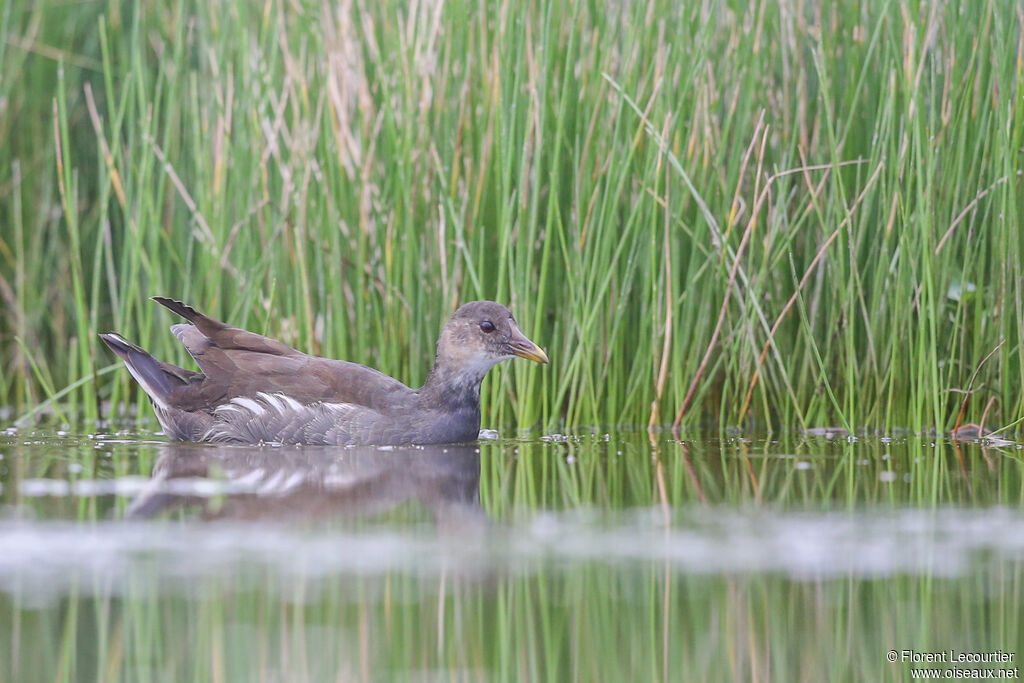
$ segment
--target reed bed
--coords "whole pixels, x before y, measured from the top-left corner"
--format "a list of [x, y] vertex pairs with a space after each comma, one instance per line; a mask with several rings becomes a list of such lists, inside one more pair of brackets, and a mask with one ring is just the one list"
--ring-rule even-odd
[[2, 5], [0, 51], [0, 401], [22, 413], [42, 404], [73, 420], [124, 413], [140, 396], [95, 335], [114, 328], [169, 361], [187, 361], [166, 328], [173, 320], [146, 298], [157, 293], [184, 299], [229, 322], [277, 336], [304, 350], [367, 363], [414, 384], [426, 377], [438, 329], [457, 303], [479, 297], [505, 301], [554, 361], [549, 369], [512, 363], [485, 387], [485, 423], [555, 428], [582, 425], [761, 425], [778, 428], [831, 424], [855, 428], [950, 429], [970, 389], [964, 419], [999, 427], [1024, 413], [1021, 179], [1024, 119], [1021, 103], [1024, 14], [1014, 3], [810, 2], [476, 2], [289, 2], [65, 3], [13, 0]]

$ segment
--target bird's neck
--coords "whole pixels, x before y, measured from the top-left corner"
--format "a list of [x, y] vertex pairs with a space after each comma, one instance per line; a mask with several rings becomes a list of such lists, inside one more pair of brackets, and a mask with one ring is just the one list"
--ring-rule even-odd
[[419, 392], [419, 400], [422, 407], [449, 412], [467, 412], [479, 415], [480, 388], [482, 380], [491, 366], [477, 368], [461, 366], [457, 367], [438, 359]]

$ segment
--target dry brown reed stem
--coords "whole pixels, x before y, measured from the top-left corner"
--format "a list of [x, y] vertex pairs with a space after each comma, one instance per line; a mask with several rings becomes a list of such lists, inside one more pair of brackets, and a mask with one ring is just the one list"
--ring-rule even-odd
[[[961, 404], [957, 419], [952, 431], [954, 435], [960, 427], [972, 392], [973, 386], [982, 368], [987, 362], [1005, 343], [1005, 339], [1002, 339], [982, 360], [976, 368], [964, 393], [964, 398]], [[981, 429], [983, 422], [979, 430], [979, 438], [982, 434]], [[986, 415], [988, 409], [986, 407]]]
[[[665, 300], [665, 329], [661, 356], [655, 390], [655, 397], [651, 405], [651, 411], [647, 430], [652, 431], [659, 421], [659, 409], [667, 377], [667, 372], [671, 348], [673, 325], [673, 288], [671, 284], [672, 267], [670, 243], [670, 228], [671, 216], [668, 196], [670, 184], [666, 182], [665, 199], [662, 203], [664, 211], [664, 250], [665, 284], [663, 289]], [[660, 153], [658, 162], [660, 167], [664, 156]], [[670, 119], [666, 118], [665, 127], [666, 133]]]
[[[828, 248], [835, 240], [851, 220], [854, 212], [874, 183], [883, 167], [883, 163], [879, 163], [860, 194], [854, 202], [853, 206], [848, 210], [846, 217], [821, 246], [808, 266], [797, 287], [785, 305], [772, 326], [759, 358], [757, 366], [751, 380], [740, 414], [740, 420], [747, 414], [752, 397], [753, 392], [759, 379], [760, 369], [764, 362], [768, 351], [774, 344], [774, 338], [783, 320], [796, 302], [801, 292], [820, 262]], [[775, 179], [789, 174], [814, 170], [830, 169], [833, 165], [819, 165], [784, 171], [772, 177], [765, 189], [767, 190]], [[840, 166], [845, 165], [865, 163], [864, 159], [845, 162], [840, 162]]]
[[[691, 403], [708, 364], [721, 332], [737, 276], [740, 269], [741, 257], [757, 224], [756, 220], [761, 206], [767, 197], [767, 187], [759, 195], [745, 229], [739, 245], [732, 259], [729, 277], [716, 324], [704, 354], [673, 423], [672, 430], [676, 432]], [[764, 146], [767, 140], [768, 129], [763, 124], [763, 111], [744, 160], [742, 168], [746, 168], [755, 141], [761, 136], [761, 158], [763, 158]], [[708, 224], [713, 226], [712, 235], [716, 236], [723, 252], [728, 253], [725, 238], [717, 229], [712, 219]], [[748, 280], [744, 273], [743, 277], [744, 285], [748, 285]]]

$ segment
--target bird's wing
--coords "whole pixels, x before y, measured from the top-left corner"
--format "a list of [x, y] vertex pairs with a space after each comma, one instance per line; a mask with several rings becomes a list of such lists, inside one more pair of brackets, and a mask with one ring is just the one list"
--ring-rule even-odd
[[260, 392], [254, 397], [237, 397], [217, 408], [214, 414], [214, 424], [204, 436], [203, 441], [247, 443], [268, 443], [334, 445], [389, 443], [387, 431], [392, 422], [373, 409], [348, 403], [319, 402], [310, 404], [303, 404], [284, 394]]
[[212, 409], [233, 396], [254, 396], [260, 392], [271, 394], [281, 393], [303, 404], [325, 401], [366, 406], [377, 409], [393, 407], [411, 399], [413, 392], [401, 382], [370, 368], [354, 363], [310, 356], [271, 338], [228, 325], [202, 314], [192, 307], [172, 299], [154, 297], [155, 301], [187, 319], [192, 324], [175, 324], [170, 330], [184, 345], [204, 373], [206, 379], [180, 391], [174, 404], [186, 410]]

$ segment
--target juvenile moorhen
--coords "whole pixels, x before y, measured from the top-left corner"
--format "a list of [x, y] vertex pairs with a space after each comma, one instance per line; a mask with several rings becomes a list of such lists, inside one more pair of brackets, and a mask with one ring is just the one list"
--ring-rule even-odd
[[477, 440], [480, 424], [479, 392], [482, 379], [497, 362], [516, 356], [548, 364], [547, 354], [521, 332], [508, 308], [492, 301], [476, 301], [461, 306], [443, 328], [437, 344], [434, 366], [421, 389], [414, 389], [378, 371], [358, 364], [307, 355], [276, 340], [219, 322], [178, 301], [158, 296], [152, 299], [192, 323], [170, 326], [203, 372], [191, 371], [160, 361], [116, 333], [99, 335], [120, 358], [151, 400], [164, 432], [173, 439], [192, 441], [342, 445], [386, 445], [456, 443]]

